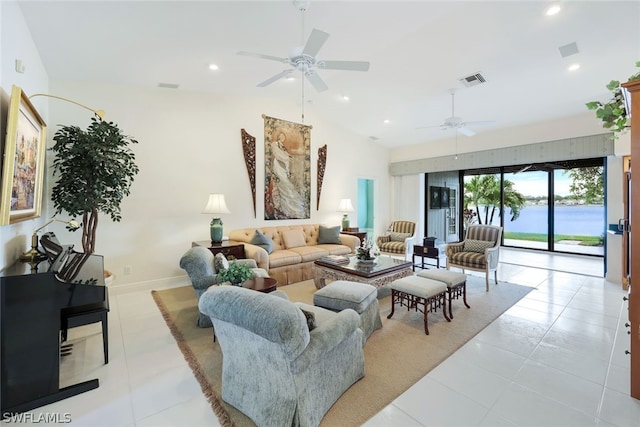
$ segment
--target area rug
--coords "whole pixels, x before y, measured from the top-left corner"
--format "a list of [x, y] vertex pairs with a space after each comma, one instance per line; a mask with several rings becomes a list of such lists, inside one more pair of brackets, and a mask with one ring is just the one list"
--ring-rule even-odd
[[[424, 333], [422, 314], [397, 307], [394, 315], [390, 320], [385, 317], [390, 313], [391, 296], [380, 297], [380, 311], [383, 327], [371, 335], [365, 346], [365, 376], [346, 391], [323, 418], [321, 426], [359, 426], [385, 407], [528, 293], [532, 288], [504, 282], [491, 285], [489, 293], [485, 292], [485, 279], [468, 275], [467, 290], [467, 300], [471, 308], [467, 309], [460, 300], [453, 300], [453, 321], [447, 322], [440, 311], [429, 314], [429, 336]], [[221, 399], [221, 380], [222, 356], [218, 342], [213, 342], [212, 328], [196, 328], [197, 306], [196, 298], [191, 285], [160, 291], [152, 291], [153, 297], [186, 359], [193, 371], [222, 426], [255, 426], [250, 419]], [[310, 280], [278, 288], [288, 294], [290, 300], [311, 303], [315, 287]]]

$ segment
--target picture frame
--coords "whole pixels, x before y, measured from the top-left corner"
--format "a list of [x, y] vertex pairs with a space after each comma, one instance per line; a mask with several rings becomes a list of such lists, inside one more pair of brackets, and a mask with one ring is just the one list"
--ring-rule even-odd
[[440, 194], [441, 208], [447, 208], [449, 207], [450, 199], [450, 189], [447, 187], [440, 187]]
[[2, 194], [0, 198], [0, 225], [6, 225], [39, 217], [41, 215], [45, 160], [46, 142], [46, 124], [21, 88], [14, 85], [12, 88], [7, 119], [7, 129], [4, 147], [4, 159], [2, 165]]
[[440, 209], [441, 207], [440, 191], [440, 187], [432, 186], [430, 188], [430, 205], [431, 209]]

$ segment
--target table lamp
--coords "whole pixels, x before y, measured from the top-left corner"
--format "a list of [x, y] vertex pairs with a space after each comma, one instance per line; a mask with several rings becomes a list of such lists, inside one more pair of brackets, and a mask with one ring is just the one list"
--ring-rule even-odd
[[344, 213], [342, 220], [342, 227], [343, 231], [347, 231], [349, 227], [350, 222], [348, 214], [348, 212], [353, 212], [354, 210], [350, 199], [341, 199], [339, 205], [338, 211]]
[[19, 258], [20, 262], [28, 263], [33, 271], [37, 271], [37, 267], [39, 263], [47, 259], [47, 255], [41, 252], [38, 248], [38, 232], [52, 223], [57, 221], [66, 224], [66, 229], [70, 231], [74, 231], [81, 227], [75, 220], [60, 220], [54, 216], [43, 225], [33, 231], [31, 238], [31, 249], [22, 254]]
[[225, 199], [223, 194], [210, 194], [208, 201], [202, 213], [215, 214], [210, 224], [210, 235], [212, 244], [218, 244], [222, 242], [223, 234], [223, 223], [218, 215], [223, 214], [229, 214], [230, 212], [226, 205]]

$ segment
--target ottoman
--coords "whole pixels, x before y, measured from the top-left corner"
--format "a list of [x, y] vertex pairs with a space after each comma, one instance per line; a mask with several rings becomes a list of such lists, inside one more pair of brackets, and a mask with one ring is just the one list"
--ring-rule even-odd
[[314, 305], [337, 312], [341, 311], [348, 308], [355, 310], [360, 316], [363, 333], [363, 345], [367, 338], [376, 330], [382, 327], [379, 311], [379, 304], [377, 298], [377, 289], [373, 286], [363, 283], [354, 282], [341, 280], [337, 280], [320, 289], [314, 293], [313, 300]]
[[447, 288], [449, 312], [449, 318], [453, 319], [451, 302], [453, 298], [457, 299], [462, 296], [464, 305], [468, 308], [470, 308], [466, 299], [466, 274], [454, 272], [447, 270], [425, 270], [418, 273], [417, 276], [442, 282], [446, 284]]
[[443, 282], [421, 277], [413, 276], [409, 276], [394, 281], [389, 286], [392, 290], [392, 308], [390, 313], [386, 318], [391, 318], [395, 311], [395, 305], [405, 306], [408, 310], [412, 309], [424, 313], [424, 326], [425, 334], [429, 335], [427, 316], [429, 312], [438, 310], [436, 309], [442, 306], [444, 318], [448, 321], [450, 321], [446, 311], [446, 301], [447, 286]]

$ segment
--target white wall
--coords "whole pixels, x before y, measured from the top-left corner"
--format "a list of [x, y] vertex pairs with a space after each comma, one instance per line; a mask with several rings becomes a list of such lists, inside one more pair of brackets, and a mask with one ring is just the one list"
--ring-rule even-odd
[[[295, 101], [285, 102], [254, 98], [241, 98], [160, 88], [135, 88], [72, 82], [52, 81], [50, 93], [70, 98], [93, 108], [106, 110], [106, 120], [115, 122], [124, 133], [137, 139], [140, 143], [132, 146], [140, 172], [133, 185], [131, 195], [122, 203], [122, 221], [114, 224], [108, 216], [101, 216], [97, 234], [96, 253], [105, 255], [105, 266], [116, 274], [115, 286], [145, 282], [157, 282], [158, 286], [184, 280], [184, 272], [177, 266], [180, 258], [193, 240], [208, 240], [210, 216], [201, 213], [210, 192], [224, 193], [231, 214], [222, 216], [226, 235], [231, 229], [255, 226], [308, 223], [340, 224], [341, 214], [336, 210], [340, 198], [357, 199], [357, 177], [364, 175], [374, 178], [379, 189], [376, 217], [389, 220], [389, 201], [388, 150], [362, 137], [356, 136], [317, 117], [307, 107], [305, 124], [311, 124], [311, 216], [310, 220], [264, 221], [264, 142], [262, 114], [296, 122], [300, 121], [300, 109]], [[251, 192], [241, 144], [241, 127], [256, 138], [256, 156], [257, 218], [254, 217]], [[71, 104], [51, 100], [52, 122], [86, 127], [92, 114]], [[316, 210], [316, 171], [318, 147], [328, 145], [327, 159], [320, 208]], [[55, 231], [61, 241], [80, 244], [79, 234]], [[129, 266], [132, 274], [124, 276], [124, 266]], [[50, 185], [45, 198], [50, 199]]]
[[[27, 96], [41, 92], [48, 92], [48, 77], [19, 8], [15, 1], [0, 1], [0, 95], [2, 99], [0, 112], [2, 127], [0, 134], [3, 146], [6, 132], [6, 116], [12, 85], [20, 86]], [[41, 218], [0, 227], [0, 270], [14, 262], [30, 245], [30, 233], [41, 224], [48, 213], [44, 204]], [[32, 100], [33, 104], [45, 122], [50, 125], [47, 98], [39, 97]], [[24, 73], [17, 72], [15, 68], [15, 60], [20, 59], [26, 68]]]

